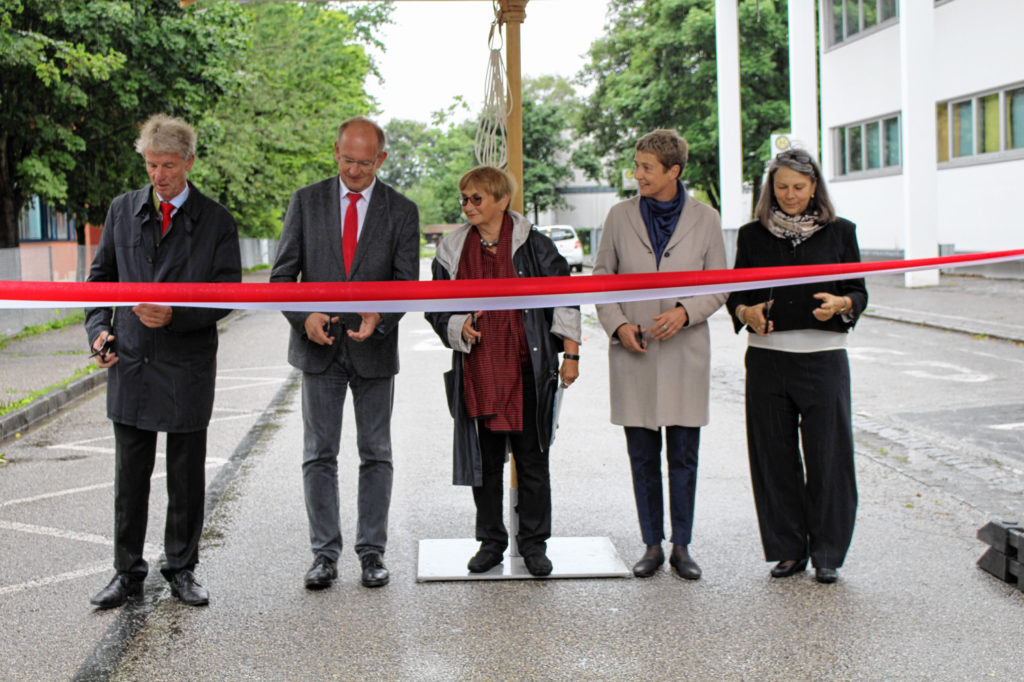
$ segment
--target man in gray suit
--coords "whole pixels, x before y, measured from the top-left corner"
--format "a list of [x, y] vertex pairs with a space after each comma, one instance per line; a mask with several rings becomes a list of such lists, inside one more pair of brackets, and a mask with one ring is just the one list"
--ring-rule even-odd
[[[336, 563], [342, 549], [337, 466], [344, 399], [348, 389], [352, 390], [359, 456], [358, 517], [355, 550], [361, 560], [363, 586], [385, 586], [390, 578], [383, 561], [387, 537], [387, 522], [393, 474], [390, 429], [395, 375], [398, 371], [398, 325], [402, 313], [328, 313], [284, 312], [291, 328], [288, 363], [303, 371], [302, 400], [304, 434], [303, 481], [314, 562], [304, 578], [306, 589], [324, 589], [338, 577]], [[386, 156], [384, 131], [369, 119], [357, 117], [342, 122], [334, 146], [339, 175], [296, 190], [287, 210], [271, 282], [296, 282], [416, 280], [419, 273], [419, 222], [417, 205], [375, 177]]]

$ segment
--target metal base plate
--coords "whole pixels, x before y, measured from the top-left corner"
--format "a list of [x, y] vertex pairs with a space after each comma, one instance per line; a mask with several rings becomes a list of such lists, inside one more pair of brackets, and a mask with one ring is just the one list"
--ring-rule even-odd
[[[424, 539], [419, 541], [418, 570], [417, 581], [456, 581], [537, 579], [528, 572], [521, 557], [511, 557], [506, 553], [503, 563], [484, 573], [469, 573], [467, 563], [479, 548], [479, 542], [473, 539]], [[567, 578], [610, 578], [631, 577], [631, 573], [619, 557], [609, 537], [578, 537], [574, 538], [550, 538], [547, 542], [547, 555], [553, 565], [553, 572], [544, 579]]]

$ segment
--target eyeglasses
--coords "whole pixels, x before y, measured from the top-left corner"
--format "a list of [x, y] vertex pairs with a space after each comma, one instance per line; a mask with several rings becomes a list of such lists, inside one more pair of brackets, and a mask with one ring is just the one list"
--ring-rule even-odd
[[359, 160], [359, 161], [346, 157], [341, 157], [340, 160], [341, 164], [348, 167], [355, 165], [364, 170], [368, 170], [372, 168], [376, 162], [376, 160]]
[[459, 200], [460, 205], [464, 207], [467, 203], [471, 202], [474, 207], [479, 207], [483, 201], [483, 197], [478, 194], [473, 194], [472, 196], [460, 195]]

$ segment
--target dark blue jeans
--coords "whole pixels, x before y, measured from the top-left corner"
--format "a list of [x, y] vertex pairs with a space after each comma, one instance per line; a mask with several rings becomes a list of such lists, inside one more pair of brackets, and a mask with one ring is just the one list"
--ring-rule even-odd
[[[663, 526], [664, 507], [663, 502], [661, 464], [662, 435], [660, 429], [654, 430], [638, 427], [624, 427], [632, 471], [634, 492], [644, 545], [658, 545], [665, 538]], [[665, 426], [666, 454], [668, 465], [670, 514], [672, 529], [671, 540], [674, 545], [688, 545], [691, 540], [696, 487], [700, 427]]]

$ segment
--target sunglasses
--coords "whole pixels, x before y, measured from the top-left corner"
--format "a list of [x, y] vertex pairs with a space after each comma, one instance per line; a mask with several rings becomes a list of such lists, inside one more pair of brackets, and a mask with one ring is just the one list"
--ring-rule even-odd
[[779, 161], [791, 160], [803, 164], [808, 164], [812, 160], [809, 154], [801, 151], [792, 150], [788, 150], [779, 153], [776, 157]]
[[459, 200], [460, 205], [464, 207], [471, 202], [474, 207], [479, 207], [483, 201], [483, 197], [478, 194], [471, 195], [473, 196], [460, 195]]

